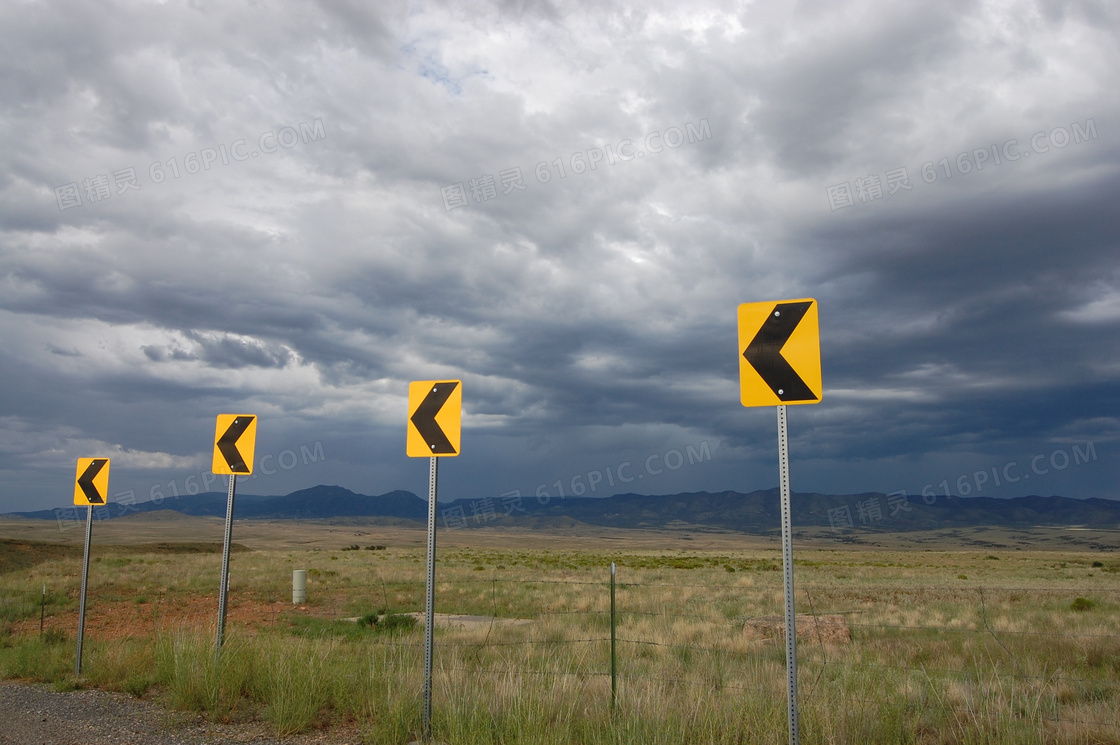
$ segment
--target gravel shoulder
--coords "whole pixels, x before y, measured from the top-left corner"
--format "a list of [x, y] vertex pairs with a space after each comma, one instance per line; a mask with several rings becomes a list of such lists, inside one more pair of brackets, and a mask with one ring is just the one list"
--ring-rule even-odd
[[362, 741], [356, 728], [338, 728], [325, 732], [280, 739], [270, 735], [267, 727], [261, 723], [224, 725], [210, 723], [198, 715], [167, 710], [152, 702], [133, 698], [125, 694], [93, 690], [57, 692], [47, 685], [0, 681], [0, 745], [214, 745], [230, 743], [251, 743], [257, 745], [357, 745]]

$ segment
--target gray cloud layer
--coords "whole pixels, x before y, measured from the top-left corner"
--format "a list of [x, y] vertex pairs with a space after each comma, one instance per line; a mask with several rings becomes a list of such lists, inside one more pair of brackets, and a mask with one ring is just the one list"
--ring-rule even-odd
[[[115, 452], [112, 488], [139, 491], [208, 469], [215, 413], [257, 412], [261, 453], [322, 442], [326, 460], [261, 478], [250, 491], [278, 493], [325, 481], [368, 493], [424, 486], [423, 463], [403, 457], [407, 382], [456, 376], [464, 380], [464, 454], [443, 470], [448, 498], [534, 489], [596, 468], [708, 442], [713, 460], [644, 480], [636, 491], [770, 487], [776, 481], [773, 411], [739, 406], [735, 308], [741, 302], [810, 296], [820, 300], [824, 402], [791, 410], [795, 489], [828, 491], [908, 489], [1092, 441], [1099, 459], [990, 493], [1115, 496], [1119, 401], [1118, 88], [1120, 18], [1111, 3], [949, 2], [920, 7], [892, 2], [648, 4], [362, 4], [339, 1], [314, 4], [10, 3], [1, 8], [0, 167], [0, 512], [67, 503], [76, 457]], [[524, 188], [505, 194], [500, 173], [518, 167]], [[889, 183], [905, 167], [909, 190]], [[489, 174], [496, 189], [472, 191]]]

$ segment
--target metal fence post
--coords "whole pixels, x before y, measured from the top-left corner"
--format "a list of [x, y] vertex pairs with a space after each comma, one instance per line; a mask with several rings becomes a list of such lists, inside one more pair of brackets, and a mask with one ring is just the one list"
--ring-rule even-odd
[[610, 568], [610, 601], [611, 633], [610, 644], [611, 666], [611, 706], [613, 710], [617, 702], [617, 675], [616, 652], [616, 598], [615, 587], [616, 569], [615, 562], [612, 562]]

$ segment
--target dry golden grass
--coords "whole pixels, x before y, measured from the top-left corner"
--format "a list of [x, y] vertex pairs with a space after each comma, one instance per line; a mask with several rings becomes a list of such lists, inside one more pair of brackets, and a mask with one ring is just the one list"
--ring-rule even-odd
[[[781, 554], [764, 540], [708, 535], [709, 548], [650, 549], [643, 533], [630, 546], [616, 536], [608, 550], [588, 536], [546, 549], [525, 550], [525, 537], [460, 531], [440, 543], [436, 609], [442, 613], [531, 620], [530, 624], [470, 623], [436, 629], [435, 722], [438, 737], [452, 743], [784, 742], [785, 738], [785, 677], [782, 633], [750, 634], [744, 628], [783, 614]], [[1120, 562], [1115, 553], [816, 548], [797, 546], [799, 671], [804, 742], [1120, 742]], [[132, 640], [89, 633], [88, 683], [165, 696], [172, 704], [222, 717], [263, 716], [282, 733], [349, 720], [361, 722], [369, 742], [406, 742], [419, 726], [421, 631], [380, 631], [337, 619], [423, 610], [424, 558], [422, 543], [387, 533], [341, 537], [338, 549], [262, 549], [234, 555], [231, 565], [231, 647], [220, 671], [212, 667], [219, 554], [140, 553], [95, 544], [90, 597], [90, 616], [146, 618], [158, 604], [167, 623], [141, 627]], [[48, 626], [74, 629], [79, 567], [73, 557], [53, 555], [42, 563], [0, 576], [6, 648], [0, 650], [0, 673], [66, 682], [72, 665], [72, 646], [38, 642], [38, 599], [43, 581], [51, 587]], [[609, 562], [617, 562], [618, 702], [611, 708]], [[308, 603], [301, 611], [289, 604], [291, 569], [309, 569]], [[355, 541], [389, 545], [384, 551], [341, 551]], [[253, 531], [238, 524], [234, 539], [243, 543]], [[1091, 601], [1086, 611], [1072, 609], [1078, 596]], [[810, 618], [830, 619], [817, 633]], [[293, 668], [293, 654], [308, 662]]]

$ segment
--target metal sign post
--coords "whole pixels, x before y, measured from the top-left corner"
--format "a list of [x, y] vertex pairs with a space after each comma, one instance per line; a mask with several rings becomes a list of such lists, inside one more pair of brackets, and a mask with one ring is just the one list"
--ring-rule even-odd
[[616, 618], [615, 589], [616, 567], [615, 562], [611, 562], [610, 571], [610, 605], [611, 627], [610, 653], [611, 657], [611, 706], [613, 710], [616, 706], [617, 702], [617, 676], [616, 653]]
[[438, 467], [438, 457], [432, 455], [430, 462], [427, 549], [427, 570], [424, 657], [424, 679], [422, 733], [424, 742], [430, 741], [431, 737], [432, 668], [433, 658], [435, 561], [436, 555], [436, 518]]
[[797, 699], [796, 631], [794, 590], [794, 573], [792, 539], [790, 483], [789, 474], [786, 405], [778, 405], [777, 409], [782, 535], [785, 611], [787, 682], [787, 701], [790, 744], [795, 745], [799, 742], [798, 708]]
[[788, 719], [790, 744], [799, 744], [796, 653], [796, 626], [794, 592], [794, 577], [786, 404], [815, 404], [820, 402], [822, 393], [818, 309], [815, 299], [803, 298], [788, 301], [745, 303], [738, 307], [739, 353], [741, 403], [745, 406], [776, 406], [777, 412], [784, 582]]
[[216, 636], [216, 654], [220, 653], [224, 637], [224, 629], [226, 616], [229, 581], [229, 563], [232, 533], [232, 525], [234, 510], [236, 475], [230, 474], [227, 499], [227, 505], [220, 586], [219, 605], [219, 612]]
[[83, 648], [88, 575], [90, 552], [90, 547], [92, 535], [93, 509], [92, 504], [87, 507], [87, 523], [85, 537], [85, 543], [81, 583], [79, 616], [77, 642], [75, 675], [81, 676]]
[[456, 457], [460, 453], [462, 388], [460, 379], [439, 381], [412, 381], [409, 387], [408, 422], [406, 426], [406, 454], [410, 457], [427, 457], [430, 461], [428, 512], [427, 573], [426, 583], [422, 741], [427, 744], [432, 739], [432, 686], [436, 541], [436, 518], [439, 457]]
[[[105, 506], [108, 492], [108, 482], [110, 466], [110, 460], [106, 458], [78, 458], [77, 464], [74, 493], [74, 504], [78, 506], [87, 505], [87, 520], [81, 582], [79, 615], [75, 671], [75, 675], [81, 675], [90, 550], [92, 537], [93, 509], [94, 505]], [[45, 607], [45, 584], [43, 606]]]
[[216, 635], [215, 658], [219, 657], [223, 643], [229, 585], [229, 569], [235, 497], [236, 479], [238, 475], [251, 475], [253, 470], [257, 416], [244, 414], [223, 414], [217, 416], [212, 465], [212, 473], [229, 476], [227, 503], [219, 597], [219, 609]]

